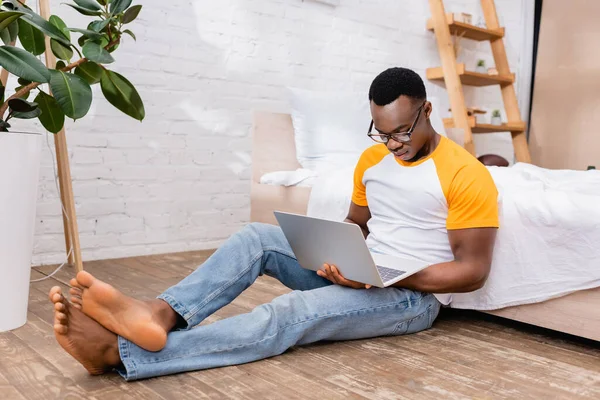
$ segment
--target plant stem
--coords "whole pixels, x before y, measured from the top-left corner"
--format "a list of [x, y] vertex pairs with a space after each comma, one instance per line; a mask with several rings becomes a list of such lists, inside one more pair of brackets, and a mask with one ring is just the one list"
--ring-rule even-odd
[[[14, 98], [18, 98], [28, 93], [32, 90], [38, 87], [41, 83], [36, 82], [32, 82], [24, 87], [8, 98], [6, 100], [0, 107], [0, 119], [4, 119], [4, 115], [8, 107], [8, 101]], [[75, 62], [66, 66], [60, 70], [64, 72], [67, 72], [75, 68], [87, 60], [85, 57]]]

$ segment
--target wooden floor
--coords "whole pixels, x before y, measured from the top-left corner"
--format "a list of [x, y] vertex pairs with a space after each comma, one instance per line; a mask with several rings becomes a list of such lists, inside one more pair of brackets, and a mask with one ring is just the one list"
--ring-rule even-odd
[[[337, 399], [358, 398], [381, 399], [497, 399], [600, 399], [600, 344], [529, 327], [477, 313], [445, 310], [432, 329], [415, 335], [306, 346], [292, 349], [281, 356], [249, 364], [128, 383], [115, 374], [92, 378], [56, 344], [52, 331], [52, 308], [47, 299], [48, 290], [57, 283], [65, 288], [73, 270], [66, 269], [51, 279], [31, 285], [28, 324], [14, 331], [0, 334], [0, 399], [246, 399]], [[127, 293], [140, 298], [152, 298], [188, 274], [208, 256], [207, 252], [189, 253], [86, 263], [85, 269]], [[272, 278], [261, 278], [234, 302], [211, 317], [209, 322], [251, 310], [255, 306], [288, 291]], [[42, 277], [53, 269], [47, 267], [35, 269], [31, 279]]]

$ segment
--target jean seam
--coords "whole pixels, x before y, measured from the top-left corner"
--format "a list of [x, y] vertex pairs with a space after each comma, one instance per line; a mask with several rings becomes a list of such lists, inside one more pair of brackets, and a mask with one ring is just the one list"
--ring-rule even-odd
[[274, 334], [255, 342], [243, 344], [238, 346], [221, 349], [216, 348], [200, 353], [187, 354], [183, 356], [176, 357], [141, 363], [145, 365], [166, 362], [182, 358], [194, 357], [212, 353], [225, 352], [246, 347], [257, 345], [263, 342], [271, 339], [277, 336], [281, 332], [289, 328], [302, 324], [329, 318], [344, 316], [354, 313], [363, 311], [367, 311], [371, 312], [387, 308], [394, 308], [402, 306], [406, 309], [407, 301], [403, 301], [401, 302], [395, 302], [375, 307], [357, 309], [341, 313], [331, 314], [327, 314], [305, 320], [294, 322], [279, 328], [277, 330]]
[[119, 337], [120, 344], [119, 345], [120, 357], [126, 372], [126, 380], [135, 380], [138, 374], [135, 361], [131, 358], [130, 343], [129, 341], [121, 337]]
[[244, 269], [230, 281], [213, 292], [202, 302], [196, 307], [190, 310], [190, 314], [189, 319], [193, 318], [197, 314], [209, 303], [221, 294], [230, 287], [239, 281], [252, 267], [263, 255], [264, 253], [261, 249], [260, 253], [253, 257], [246, 268]]

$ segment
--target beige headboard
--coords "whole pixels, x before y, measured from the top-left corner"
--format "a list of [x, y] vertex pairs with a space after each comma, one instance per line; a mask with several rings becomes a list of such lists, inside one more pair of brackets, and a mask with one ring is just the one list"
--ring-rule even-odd
[[251, 216], [251, 222], [261, 222], [277, 224], [272, 212], [276, 210], [302, 214], [306, 213], [311, 188], [303, 187], [285, 187], [260, 184], [260, 177], [266, 173], [277, 171], [292, 171], [301, 167], [296, 158], [293, 127], [290, 115], [264, 112], [255, 112], [254, 118], [252, 154]]

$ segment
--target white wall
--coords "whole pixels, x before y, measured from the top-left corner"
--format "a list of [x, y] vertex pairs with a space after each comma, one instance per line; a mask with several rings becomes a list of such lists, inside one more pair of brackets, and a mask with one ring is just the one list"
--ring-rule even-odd
[[[290, 85], [312, 89], [354, 89], [367, 91], [369, 84], [378, 73], [391, 66], [408, 66], [423, 75], [427, 67], [440, 65], [434, 35], [424, 29], [429, 13], [428, 2], [424, 0], [341, 0], [338, 6], [323, 5], [311, 0], [173, 0], [169, 1], [145, 0], [142, 14], [131, 26], [138, 36], [138, 42], [127, 39], [117, 54], [115, 68], [129, 78], [137, 87], [146, 104], [146, 120], [141, 124], [119, 113], [103, 100], [98, 87], [90, 115], [83, 120], [67, 126], [73, 181], [84, 260], [210, 248], [215, 247], [247, 222], [249, 217], [250, 132], [253, 109], [286, 112], [288, 108], [284, 87]], [[41, 175], [34, 256], [34, 264], [59, 262], [65, 258], [60, 207], [54, 185], [50, 154], [46, 148]], [[521, 0], [496, 0], [499, 13], [507, 29], [507, 47], [511, 64], [516, 70], [521, 44]], [[492, 108], [501, 108], [499, 88], [468, 90], [469, 103]], [[500, 152], [510, 159], [510, 140], [506, 134], [494, 140], [477, 139], [478, 150]], [[492, 63], [489, 45], [465, 41], [464, 61], [474, 64], [478, 51]], [[447, 11], [465, 11], [479, 15], [479, 0], [446, 0]], [[52, 0], [53, 11], [73, 25], [82, 18], [56, 0]], [[447, 111], [447, 97], [444, 90], [428, 83], [428, 91], [439, 98]]]

